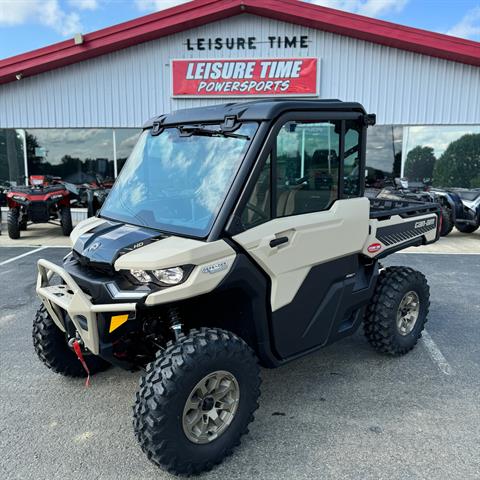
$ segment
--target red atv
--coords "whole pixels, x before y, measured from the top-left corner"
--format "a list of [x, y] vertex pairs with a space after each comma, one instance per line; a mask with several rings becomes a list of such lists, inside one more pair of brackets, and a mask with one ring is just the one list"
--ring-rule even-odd
[[29, 176], [30, 186], [14, 186], [7, 194], [7, 203], [9, 208], [8, 217], [8, 232], [11, 239], [19, 239], [21, 230], [26, 230], [29, 222], [34, 223], [51, 223], [58, 224], [53, 220], [59, 220], [64, 235], [67, 236], [72, 232], [72, 222], [70, 206], [70, 193], [59, 180], [60, 179], [47, 176]]

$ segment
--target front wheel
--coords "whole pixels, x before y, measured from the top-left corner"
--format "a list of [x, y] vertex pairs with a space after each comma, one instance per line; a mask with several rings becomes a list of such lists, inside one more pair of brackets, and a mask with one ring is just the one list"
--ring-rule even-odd
[[260, 384], [259, 369], [255, 354], [245, 342], [230, 332], [218, 329], [193, 330], [175, 342], [170, 342], [165, 350], [158, 353], [156, 360], [149, 364], [141, 380], [134, 408], [134, 431], [142, 449], [152, 462], [175, 474], [190, 475], [209, 470], [232, 452], [233, 448], [239, 444], [241, 436], [247, 432], [248, 425], [253, 419], [253, 413], [258, 407], [259, 388]]
[[465, 233], [469, 234], [474, 232], [479, 228], [480, 224], [459, 224], [455, 226], [461, 233]]
[[11, 239], [20, 239], [20, 231], [21, 229], [20, 224], [20, 213], [18, 209], [15, 208], [8, 211], [7, 220], [8, 234]]
[[72, 231], [73, 228], [72, 224], [71, 209], [68, 207], [63, 207], [60, 212], [60, 221], [62, 229], [62, 231], [64, 236], [69, 236]]
[[429, 306], [429, 289], [425, 276], [418, 271], [405, 267], [389, 267], [380, 273], [376, 288], [371, 302], [367, 309], [364, 321], [364, 331], [369, 342], [378, 352], [394, 355], [402, 355], [413, 349], [419, 339], [426, 323]]
[[[49, 368], [55, 372], [70, 377], [85, 377], [86, 373], [82, 365], [73, 351], [68, 347], [66, 336], [56, 325], [43, 304], [37, 311], [33, 324], [33, 340], [34, 348], [40, 360]], [[91, 374], [107, 369], [111, 365], [100, 357], [93, 355], [85, 355], [85, 361], [89, 369]]]

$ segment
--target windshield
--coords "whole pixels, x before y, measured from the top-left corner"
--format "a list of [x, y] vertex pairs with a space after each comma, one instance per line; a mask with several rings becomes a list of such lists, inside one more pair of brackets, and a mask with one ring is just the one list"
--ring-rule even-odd
[[233, 133], [222, 133], [219, 125], [204, 126], [191, 129], [167, 128], [157, 136], [152, 136], [150, 130], [144, 131], [121, 172], [101, 211], [101, 216], [131, 224], [189, 235], [203, 237], [208, 234], [233, 181], [257, 128], [257, 123], [245, 123]]

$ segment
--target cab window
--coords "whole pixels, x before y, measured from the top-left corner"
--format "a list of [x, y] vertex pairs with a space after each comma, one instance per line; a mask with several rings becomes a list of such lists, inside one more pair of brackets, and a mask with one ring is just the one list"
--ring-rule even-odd
[[276, 173], [274, 182], [276, 203], [275, 214], [278, 217], [315, 212], [327, 209], [338, 197], [340, 142], [340, 122], [321, 122], [317, 123], [292, 121], [284, 125], [277, 136], [275, 162]]
[[352, 198], [360, 196], [360, 125], [354, 121], [346, 121], [345, 145], [343, 173], [344, 178], [343, 191], [343, 198]]
[[[338, 198], [353, 198], [361, 195], [360, 150], [362, 126], [357, 120], [312, 122], [290, 121], [283, 125], [278, 133], [270, 154], [265, 162], [241, 217], [243, 228], [247, 229], [261, 224], [273, 218], [317, 212], [327, 210]], [[344, 141], [342, 146], [341, 138], [344, 133]]]

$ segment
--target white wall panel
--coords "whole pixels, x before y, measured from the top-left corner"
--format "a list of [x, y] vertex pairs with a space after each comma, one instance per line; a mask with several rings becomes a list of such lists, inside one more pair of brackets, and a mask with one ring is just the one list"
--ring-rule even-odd
[[[38, 128], [47, 127], [138, 127], [151, 116], [175, 109], [230, 101], [223, 99], [171, 99], [170, 62], [171, 58], [230, 58], [253, 57], [311, 56], [320, 58], [320, 97], [362, 102], [369, 112], [377, 113], [378, 124], [480, 124], [480, 68], [408, 52], [264, 18], [247, 15], [243, 15], [197, 28], [12, 83], [0, 86], [0, 127]], [[257, 50], [225, 50], [208, 52], [186, 51], [185, 38], [207, 37], [256, 36], [258, 41], [266, 39], [270, 35], [308, 35], [311, 42], [308, 49], [272, 49], [265, 43], [257, 44]]]

